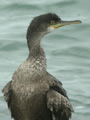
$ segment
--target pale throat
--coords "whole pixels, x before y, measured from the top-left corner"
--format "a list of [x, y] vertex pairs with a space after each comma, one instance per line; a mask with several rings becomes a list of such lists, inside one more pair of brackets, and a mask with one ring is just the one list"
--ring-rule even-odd
[[52, 32], [55, 28], [50, 26], [50, 27], [47, 28], [48, 33], [49, 32]]

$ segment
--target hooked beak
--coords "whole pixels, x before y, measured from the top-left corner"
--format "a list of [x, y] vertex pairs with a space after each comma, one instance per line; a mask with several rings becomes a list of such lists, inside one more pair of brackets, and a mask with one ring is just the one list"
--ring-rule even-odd
[[52, 28], [56, 29], [60, 27], [62, 27], [68, 25], [74, 24], [78, 24], [83, 23], [79, 20], [76, 20], [72, 21], [59, 21], [61, 22], [53, 25], [50, 25], [50, 27], [54, 27]]

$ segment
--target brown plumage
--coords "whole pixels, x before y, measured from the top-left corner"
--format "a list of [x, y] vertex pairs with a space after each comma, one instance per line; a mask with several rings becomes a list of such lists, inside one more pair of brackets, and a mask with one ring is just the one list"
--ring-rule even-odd
[[[46, 60], [44, 52], [41, 45], [41, 40], [44, 36], [45, 35], [50, 32], [55, 28], [53, 27], [57, 28], [58, 25], [58, 23], [60, 28], [60, 24], [63, 23], [61, 19], [55, 14], [49, 13], [50, 14], [45, 14], [37, 17], [33, 20], [28, 28], [27, 35], [27, 41], [30, 52], [28, 57], [25, 62], [23, 62], [15, 72], [13, 75], [12, 80], [6, 85], [2, 91], [4, 93], [4, 97], [6, 101], [11, 112], [11, 116], [15, 119], [13, 120], [69, 120], [73, 111], [73, 109], [65, 90], [63, 89], [62, 85], [63, 84], [59, 81], [53, 76], [46, 71]], [[50, 22], [53, 21], [55, 22]]]

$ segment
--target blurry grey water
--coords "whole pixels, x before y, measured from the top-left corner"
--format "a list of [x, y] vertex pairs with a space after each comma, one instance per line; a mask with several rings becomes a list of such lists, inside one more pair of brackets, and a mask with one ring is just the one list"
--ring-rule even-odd
[[[75, 112], [73, 113], [72, 120], [89, 120], [90, 118], [90, 0], [50, 0], [52, 1], [46, 0], [17, 0], [13, 1], [9, 0], [0, 0], [0, 90], [1, 91], [5, 84], [9, 81], [10, 81], [13, 73], [17, 68], [26, 58], [28, 54], [28, 50], [26, 42], [26, 31], [29, 24], [32, 19], [37, 15], [44, 14], [42, 13], [52, 12], [57, 14], [64, 20], [71, 20], [78, 19], [82, 20], [83, 23], [79, 25], [74, 25], [68, 26], [58, 29], [45, 37], [43, 40], [43, 45], [47, 58], [47, 70], [63, 83], [64, 88], [68, 91], [68, 94], [72, 103], [74, 107]], [[11, 120], [10, 114], [7, 107], [6, 103], [4, 102], [2, 93], [0, 91], [0, 116], [0, 120]]]

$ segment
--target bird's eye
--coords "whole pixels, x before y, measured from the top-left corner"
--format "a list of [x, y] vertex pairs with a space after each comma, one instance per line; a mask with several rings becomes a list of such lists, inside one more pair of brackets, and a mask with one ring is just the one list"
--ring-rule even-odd
[[54, 25], [55, 23], [55, 21], [53, 19], [51, 22], [51, 25]]

